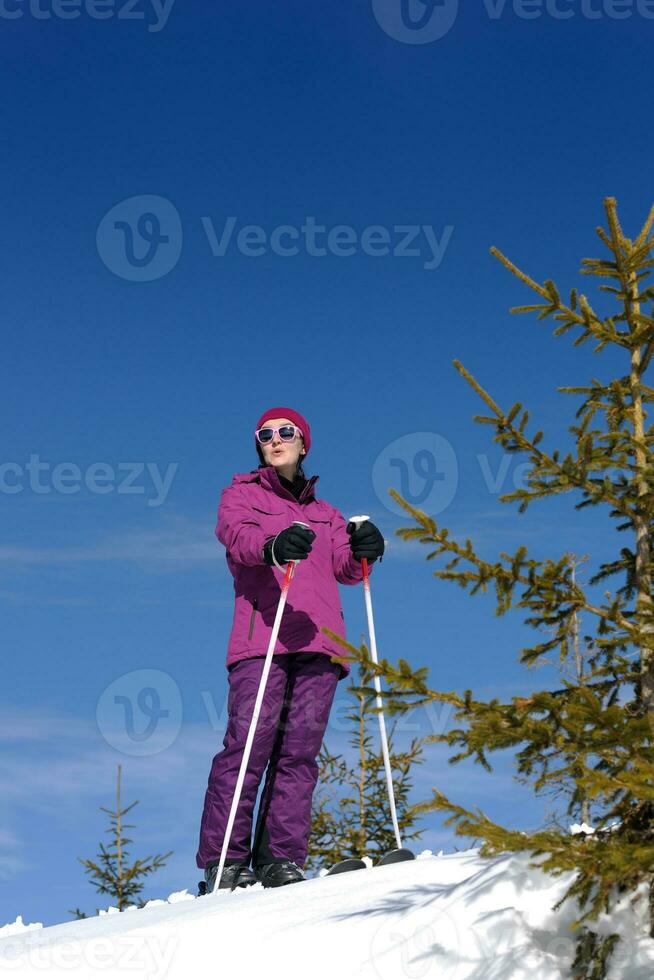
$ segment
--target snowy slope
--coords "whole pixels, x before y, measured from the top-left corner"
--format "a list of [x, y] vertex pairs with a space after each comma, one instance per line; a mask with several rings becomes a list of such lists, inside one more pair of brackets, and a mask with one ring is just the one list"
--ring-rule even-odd
[[[476, 850], [435, 857], [427, 850], [416, 861], [298, 883], [278, 889], [263, 890], [261, 886], [197, 898], [183, 892], [147, 906], [46, 928], [16, 923], [0, 931], [0, 977], [39, 978], [131, 978], [135, 980], [193, 980], [206, 975], [217, 978], [256, 977], [313, 980], [406, 980], [563, 980], [568, 977], [573, 945], [569, 930], [573, 911], [553, 913], [551, 909], [571, 878], [554, 879], [531, 867], [526, 854], [481, 859]], [[611, 980], [650, 980], [654, 975], [654, 941], [635, 937], [645, 935], [643, 900], [637, 909], [621, 908], [603, 928], [621, 933], [626, 940], [611, 971]]]

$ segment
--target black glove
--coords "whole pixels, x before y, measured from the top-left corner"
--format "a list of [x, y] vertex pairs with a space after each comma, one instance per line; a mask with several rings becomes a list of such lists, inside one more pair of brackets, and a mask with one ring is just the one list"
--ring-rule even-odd
[[384, 539], [378, 528], [370, 521], [365, 521], [357, 527], [354, 522], [349, 521], [346, 528], [350, 538], [350, 547], [355, 558], [359, 560], [364, 557], [370, 561], [381, 557], [384, 552]]
[[276, 537], [268, 540], [263, 549], [263, 559], [266, 564], [273, 565], [273, 541], [274, 543], [274, 557], [279, 565], [284, 564], [291, 560], [306, 559], [311, 551], [311, 544], [315, 537], [315, 532], [309, 528], [302, 527], [297, 525], [291, 525], [280, 532]]

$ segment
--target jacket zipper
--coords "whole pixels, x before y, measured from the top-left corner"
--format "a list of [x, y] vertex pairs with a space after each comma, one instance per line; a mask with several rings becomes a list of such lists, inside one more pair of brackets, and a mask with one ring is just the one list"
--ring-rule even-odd
[[258, 600], [255, 598], [252, 602], [253, 607], [251, 616], [250, 621], [248, 637], [248, 640], [251, 640], [253, 632], [255, 618], [258, 604]]

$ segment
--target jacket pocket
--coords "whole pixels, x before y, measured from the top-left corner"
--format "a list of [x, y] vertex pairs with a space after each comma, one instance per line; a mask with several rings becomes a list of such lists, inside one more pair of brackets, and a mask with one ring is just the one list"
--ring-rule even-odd
[[252, 505], [253, 516], [267, 537], [273, 536], [283, 529], [290, 522], [287, 511], [283, 507], [273, 502], [270, 504], [256, 506]]
[[306, 516], [302, 518], [309, 525], [318, 538], [329, 538], [331, 522], [329, 518], [321, 516], [317, 517], [311, 516]]
[[248, 636], [248, 640], [252, 639], [253, 632], [256, 614], [258, 606], [258, 601], [256, 598], [252, 600], [252, 611], [250, 619], [249, 629]]

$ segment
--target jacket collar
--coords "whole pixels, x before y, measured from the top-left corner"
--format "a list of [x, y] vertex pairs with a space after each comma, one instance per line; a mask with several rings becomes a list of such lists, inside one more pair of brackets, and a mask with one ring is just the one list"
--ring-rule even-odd
[[[248, 473], [238, 474], [233, 478], [237, 482], [259, 482], [261, 486], [286, 499], [296, 500], [292, 493], [281, 484], [275, 466], [261, 466]], [[314, 487], [319, 479], [319, 475], [313, 475], [307, 481], [297, 501], [299, 503], [304, 503], [311, 499], [315, 499]]]

